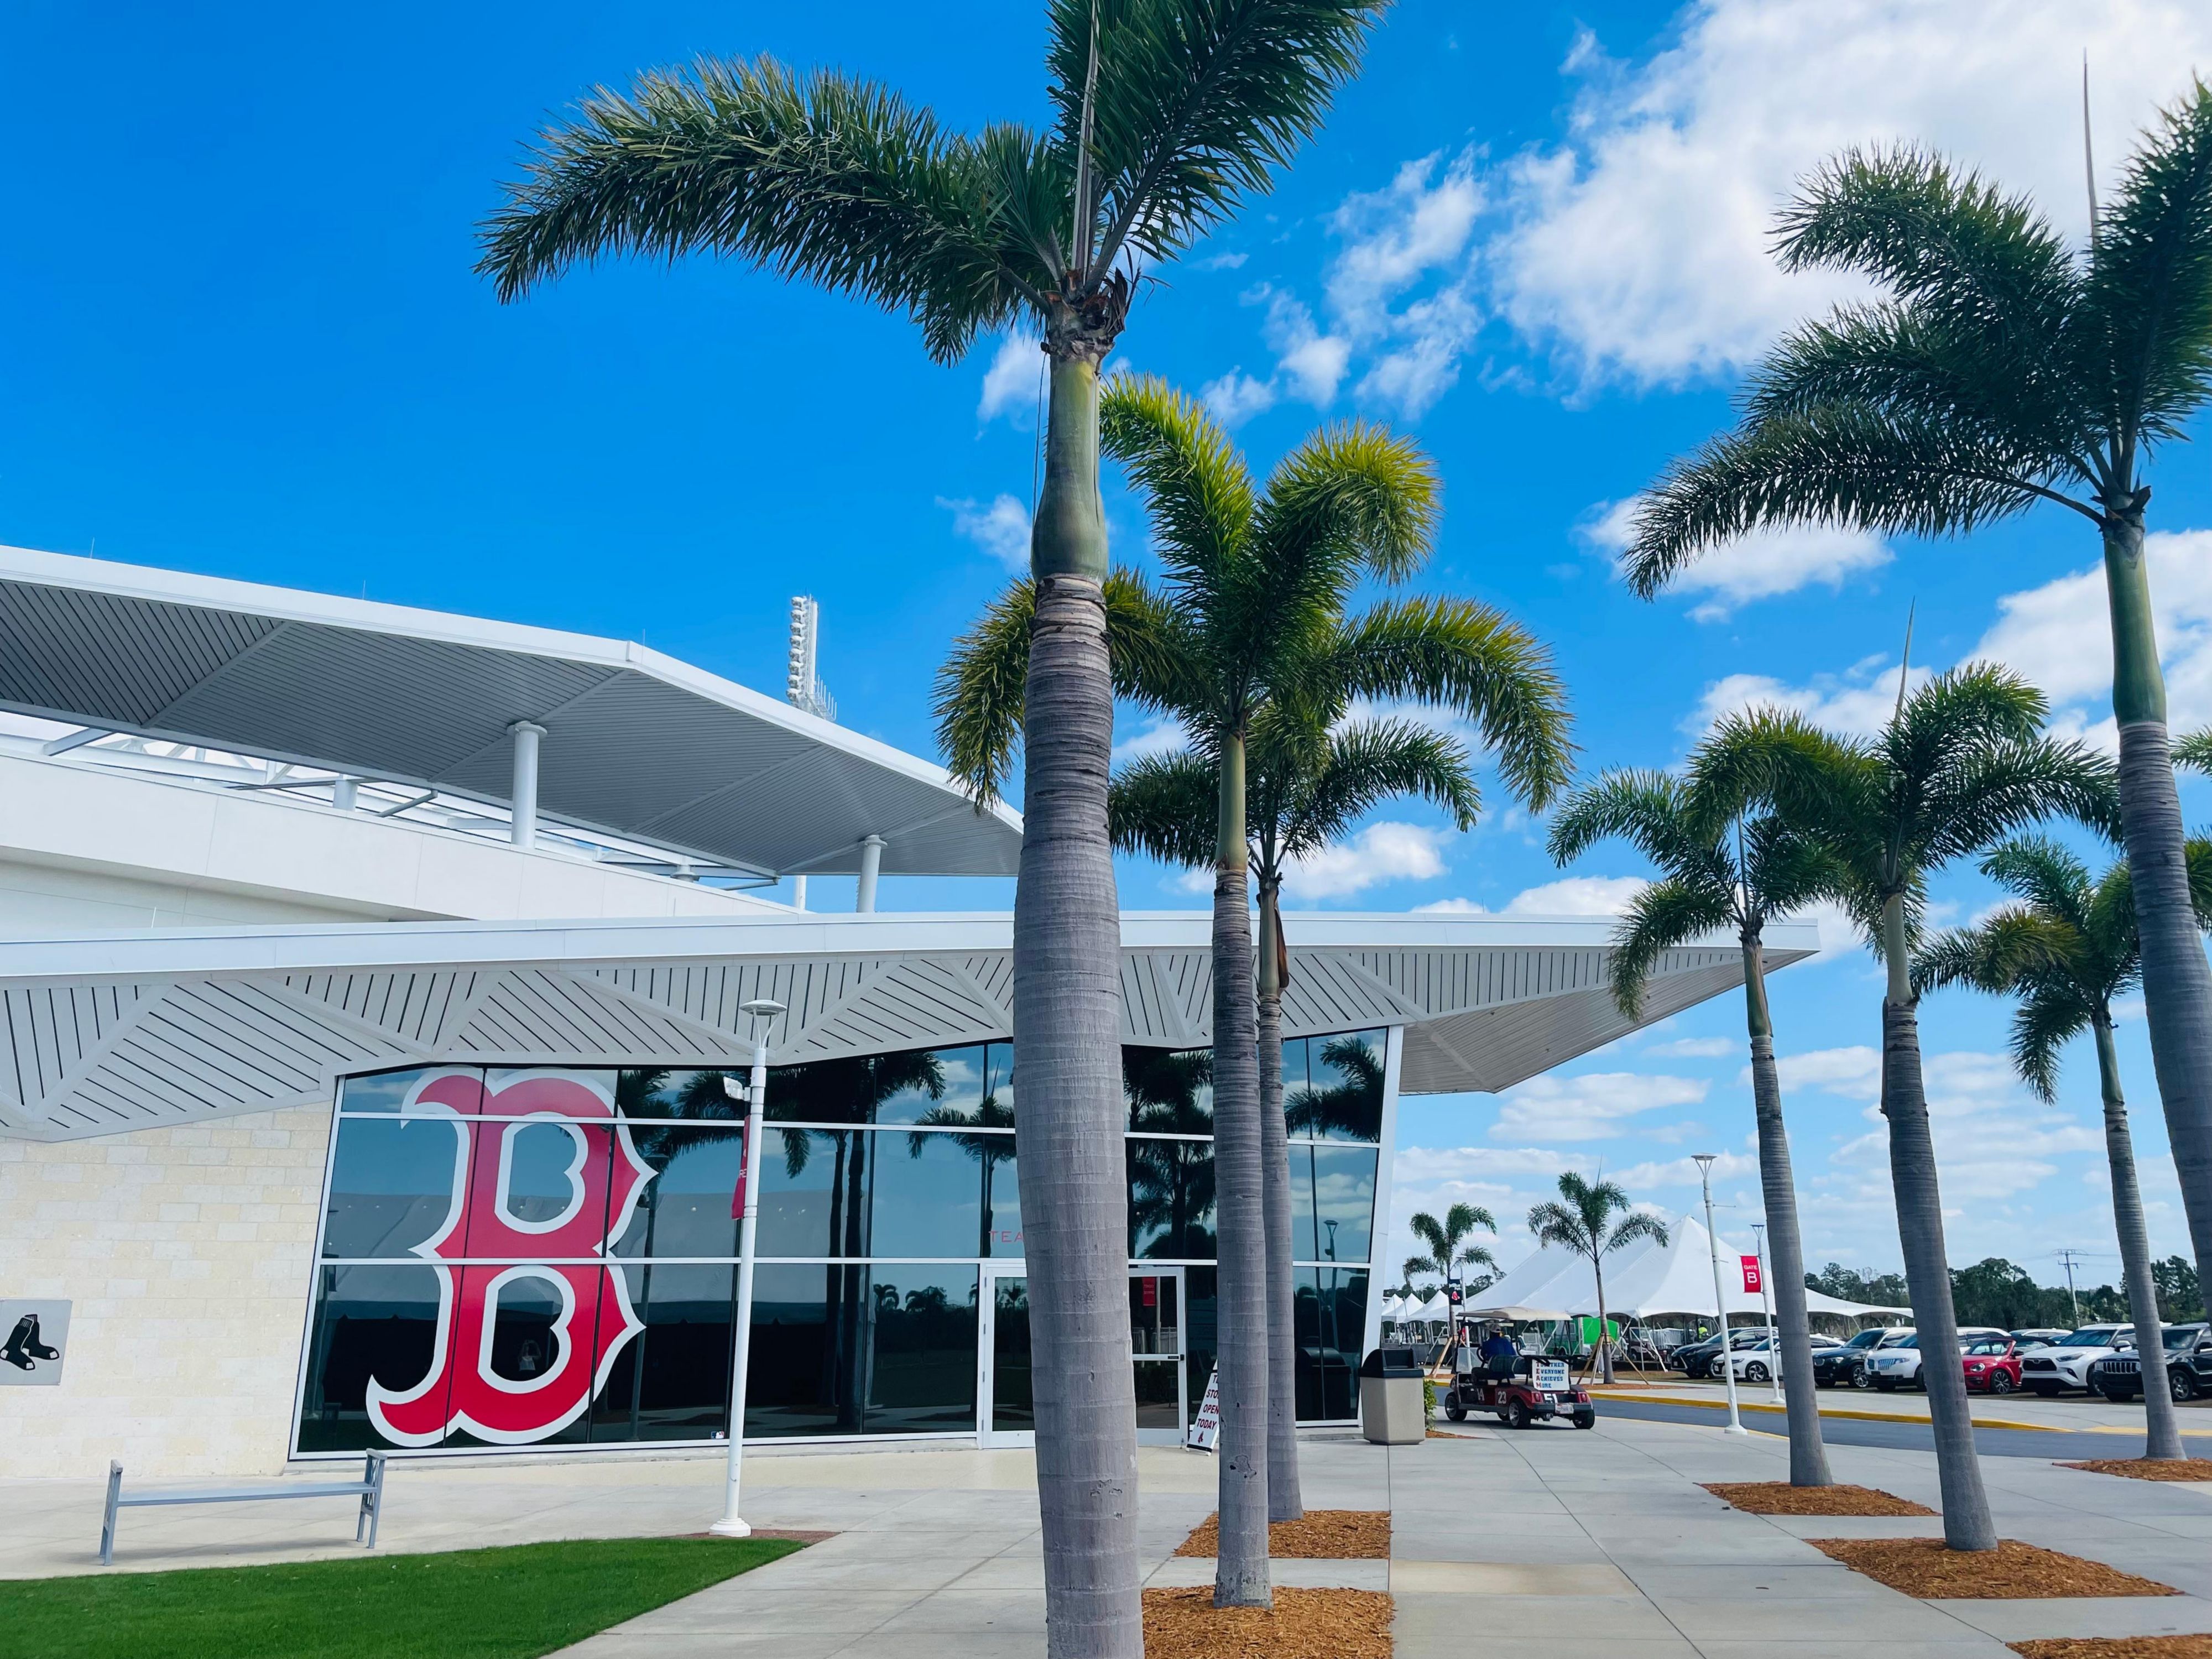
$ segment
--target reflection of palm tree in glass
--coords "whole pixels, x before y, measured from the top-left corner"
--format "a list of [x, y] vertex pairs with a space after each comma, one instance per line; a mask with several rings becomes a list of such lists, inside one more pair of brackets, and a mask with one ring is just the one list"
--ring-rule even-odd
[[[1014, 1143], [1010, 1133], [972, 1133], [951, 1134], [951, 1140], [980, 1164], [982, 1176], [979, 1255], [993, 1255], [994, 1224], [994, 1176], [997, 1166], [1014, 1160]], [[1014, 1120], [1012, 1106], [1000, 1104], [995, 1092], [987, 1092], [973, 1112], [943, 1105], [931, 1107], [915, 1120], [918, 1127], [977, 1131], [1012, 1130]], [[909, 1157], [918, 1160], [931, 1137], [919, 1132], [908, 1133]]]
[[[1153, 1258], [1211, 1255], [1212, 1234], [1200, 1224], [1212, 1213], [1215, 1196], [1213, 1150], [1210, 1140], [1133, 1139], [1128, 1142], [1131, 1171], [1130, 1214], [1133, 1231], [1159, 1234], [1139, 1254]], [[1174, 1052], [1124, 1049], [1123, 1071], [1132, 1131], [1139, 1135], [1212, 1135], [1211, 1103], [1212, 1054], [1206, 1050]]]
[[1338, 1072], [1340, 1081], [1328, 1087], [1305, 1087], [1290, 1095], [1285, 1103], [1286, 1129], [1291, 1135], [1316, 1138], [1345, 1137], [1365, 1141], [1376, 1133], [1383, 1084], [1383, 1058], [1375, 1047], [1358, 1036], [1343, 1036], [1328, 1040], [1322, 1047], [1322, 1058]]

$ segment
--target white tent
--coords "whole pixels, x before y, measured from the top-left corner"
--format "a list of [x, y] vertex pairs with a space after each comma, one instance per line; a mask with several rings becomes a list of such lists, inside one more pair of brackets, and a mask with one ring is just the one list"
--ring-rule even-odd
[[[1706, 1230], [1699, 1218], [1687, 1212], [1668, 1226], [1668, 1243], [1644, 1240], [1605, 1260], [1607, 1315], [1632, 1320], [1670, 1312], [1715, 1316], [1713, 1279]], [[1546, 1247], [1487, 1287], [1464, 1312], [1478, 1319], [1535, 1320], [1596, 1315], [1598, 1311], [1595, 1278], [1586, 1257]], [[1723, 1238], [1719, 1243], [1723, 1290], [1729, 1315], [1758, 1314], [1764, 1305], [1758, 1291], [1744, 1291], [1739, 1258], [1751, 1253]], [[1909, 1310], [1858, 1304], [1808, 1290], [1808, 1311], [1844, 1316], [1909, 1313]]]
[[1443, 1290], [1439, 1289], [1416, 1310], [1412, 1311], [1407, 1316], [1426, 1321], [1441, 1321], [1451, 1317], [1450, 1304]]
[[1382, 1299], [1380, 1309], [1382, 1319], [1389, 1322], [1395, 1322], [1403, 1318], [1404, 1300], [1395, 1293], [1389, 1293]]

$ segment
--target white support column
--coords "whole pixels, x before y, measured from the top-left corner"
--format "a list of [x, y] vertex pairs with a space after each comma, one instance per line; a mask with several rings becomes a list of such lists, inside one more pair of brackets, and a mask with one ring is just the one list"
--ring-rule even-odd
[[546, 729], [527, 720], [518, 720], [507, 727], [514, 741], [511, 800], [511, 842], [515, 847], [526, 849], [534, 847], [537, 830], [539, 746]]
[[350, 812], [356, 809], [358, 779], [349, 775], [342, 775], [333, 781], [331, 793], [331, 805], [339, 811]]
[[793, 877], [793, 908], [804, 912], [807, 908], [808, 878], [805, 873]]
[[878, 881], [882, 852], [886, 843], [882, 836], [872, 833], [860, 842], [861, 860], [856, 896], [856, 912], [871, 914], [875, 910]]

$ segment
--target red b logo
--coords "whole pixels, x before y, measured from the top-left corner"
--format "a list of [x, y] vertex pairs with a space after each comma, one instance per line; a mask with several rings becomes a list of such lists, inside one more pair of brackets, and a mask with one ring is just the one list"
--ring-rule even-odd
[[[414, 1252], [441, 1264], [486, 1258], [604, 1258], [608, 1244], [623, 1234], [653, 1170], [640, 1159], [609, 1096], [586, 1078], [553, 1071], [514, 1074], [494, 1094], [473, 1073], [455, 1072], [428, 1076], [411, 1091], [401, 1108], [402, 1118], [447, 1118], [454, 1122], [456, 1146], [451, 1203], [444, 1227]], [[644, 1328], [632, 1309], [623, 1273], [592, 1265], [524, 1261], [504, 1266], [437, 1266], [441, 1307], [429, 1374], [416, 1387], [396, 1392], [371, 1379], [366, 1392], [368, 1416], [386, 1437], [400, 1445], [431, 1445], [455, 1428], [495, 1443], [527, 1443], [556, 1434], [586, 1410], [625, 1345]], [[538, 1370], [519, 1381], [493, 1370], [493, 1341], [501, 1290], [524, 1279], [551, 1285], [562, 1305], [551, 1329], [552, 1353], [533, 1356]], [[556, 1126], [574, 1143], [567, 1176], [570, 1201], [550, 1218], [526, 1219], [513, 1208], [509, 1188], [517, 1138], [539, 1124]], [[477, 1122], [479, 1114], [526, 1121]]]

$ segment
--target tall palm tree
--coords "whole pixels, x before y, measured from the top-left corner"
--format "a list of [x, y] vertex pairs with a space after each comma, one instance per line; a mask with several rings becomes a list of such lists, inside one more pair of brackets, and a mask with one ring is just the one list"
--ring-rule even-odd
[[1723, 929], [1736, 935], [1741, 954], [1764, 1206], [1771, 1238], [1793, 1485], [1815, 1486], [1832, 1484], [1820, 1427], [1811, 1350], [1802, 1239], [1764, 971], [1763, 929], [1768, 919], [1799, 910], [1835, 891], [1838, 874], [1825, 851], [1765, 808], [1754, 780], [1729, 761], [1741, 746], [1740, 718], [1732, 718], [1692, 751], [1682, 777], [1652, 771], [1613, 771], [1571, 797], [1552, 823], [1548, 849], [1557, 863], [1567, 864], [1602, 838], [1626, 838], [1658, 867], [1660, 878], [1634, 899], [1616, 931], [1611, 981], [1615, 1001], [1632, 1018], [1639, 1015], [1648, 977], [1664, 951]]
[[[1902, 677], [1894, 714], [1872, 739], [1830, 739], [1784, 718], [1744, 722], [1737, 735], [1741, 764], [1765, 769], [1784, 820], [1819, 841], [1839, 865], [1843, 898], [1886, 969], [1881, 1110], [1887, 1123], [1892, 1178], [1908, 1285], [1922, 1350], [1936, 1363], [1958, 1352], [1957, 1325], [1944, 1241], [1941, 1196], [1923, 1085], [1910, 956], [1929, 875], [1951, 860], [1979, 853], [2033, 821], [2050, 815], [2075, 817], [2118, 834], [2111, 816], [2115, 785], [2111, 763], [2079, 744], [2052, 742], [2040, 731], [2049, 708], [2041, 694], [2014, 675], [1972, 663], [1936, 678], [1906, 696]], [[1936, 1444], [1947, 1543], [1957, 1551], [1993, 1550], [1996, 1541], [1976, 1455], [1962, 1370], [1947, 1362], [1923, 1364]]]
[[[1911, 968], [1915, 993], [1955, 983], [2017, 1000], [2011, 1047], [2015, 1067], [2039, 1098], [2054, 1100], [2059, 1051], [2085, 1030], [2093, 1033], [2099, 1072], [2114, 1212], [2146, 1402], [2148, 1459], [2185, 1457], [2168, 1387], [2156, 1290], [2114, 1038], [2113, 1000], [2140, 981], [2141, 964], [2129, 869], [2123, 860], [2096, 881], [2074, 854], [2045, 839], [2025, 837], [2003, 843], [1983, 860], [1982, 870], [2018, 898], [1973, 926], [1939, 934], [1916, 952]], [[2191, 889], [2200, 927], [2212, 919], [2212, 842], [2200, 837], [2188, 843]]]
[[[1434, 471], [1417, 448], [1376, 428], [1352, 426], [1315, 434], [1283, 461], [1261, 491], [1232, 443], [1198, 403], [1152, 378], [1112, 380], [1101, 401], [1102, 441], [1147, 501], [1167, 584], [1159, 592], [1126, 574], [1116, 584], [1113, 648], [1128, 665], [1121, 678], [1127, 693], [1182, 721], [1197, 749], [1212, 833], [1214, 1143], [1219, 1289], [1220, 1482], [1217, 1605], [1267, 1604], [1269, 1358], [1267, 1240], [1249, 881], [1246, 754], [1254, 727], [1294, 670], [1305, 669], [1363, 574], [1399, 578], [1426, 558], [1437, 513]], [[1036, 586], [1018, 582], [957, 647], [940, 675], [940, 735], [957, 773], [981, 796], [994, 789], [1011, 763], [1019, 709], [1008, 695]]]
[[2030, 203], [1918, 149], [1844, 153], [1814, 174], [1780, 219], [1777, 246], [1785, 269], [1843, 269], [1873, 279], [1887, 297], [1845, 306], [1785, 337], [1752, 377], [1738, 428], [1674, 465], [1644, 500], [1624, 563], [1632, 583], [1647, 595], [1713, 546], [1761, 526], [1815, 522], [1917, 535], [1959, 534], [2044, 502], [2072, 510], [2099, 531], [2109, 597], [2125, 847], [2133, 872], [2153, 1055], [2197, 1255], [2212, 1261], [2212, 977], [2191, 908], [2144, 550], [2148, 461], [2212, 397], [2212, 88], [2197, 80], [2130, 156], [2116, 194], [2092, 219], [2087, 249], [2070, 248]]
[[1664, 1248], [1668, 1241], [1668, 1228], [1656, 1218], [1641, 1211], [1626, 1213], [1617, 1224], [1610, 1219], [1617, 1212], [1630, 1212], [1630, 1201], [1624, 1189], [1613, 1182], [1589, 1182], [1570, 1170], [1557, 1177], [1560, 1200], [1543, 1202], [1530, 1210], [1527, 1224], [1540, 1245], [1559, 1247], [1579, 1255], [1593, 1262], [1600, 1334], [1596, 1345], [1600, 1373], [1604, 1382], [1613, 1382], [1612, 1345], [1607, 1337], [1607, 1316], [1602, 1274], [1603, 1258], [1635, 1240], [1649, 1238]]
[[1025, 1225], [1037, 1392], [1038, 1464], [1052, 1655], [1136, 1655], [1142, 1646], [1136, 1543], [1134, 1400], [1118, 1299], [1103, 1292], [1121, 1273], [1123, 1190], [1103, 1151], [1118, 1138], [1115, 897], [1105, 811], [1112, 712], [1101, 587], [1109, 568], [1097, 473], [1098, 370], [1125, 325], [1136, 266], [1168, 261], [1269, 185], [1352, 74], [1383, 0], [1049, 0], [1049, 131], [1005, 122], [962, 135], [884, 86], [829, 70], [799, 76], [767, 57], [645, 74], [628, 94], [595, 91], [574, 120], [552, 127], [483, 231], [481, 267], [510, 301], [581, 261], [622, 252], [732, 254], [911, 316], [934, 361], [957, 361], [981, 332], [1028, 320], [1040, 330], [1051, 380], [1045, 464], [1030, 544], [1037, 595], [1024, 799], [1026, 827], [1015, 909], [1015, 1026], [1024, 1082], [1017, 1103], [1036, 1206]]
[[1486, 1247], [1465, 1242], [1477, 1227], [1497, 1232], [1495, 1218], [1486, 1208], [1462, 1202], [1452, 1205], [1441, 1221], [1428, 1212], [1416, 1212], [1408, 1222], [1409, 1229], [1429, 1249], [1426, 1255], [1409, 1258], [1405, 1265], [1408, 1278], [1416, 1273], [1433, 1273], [1448, 1281], [1456, 1277], [1462, 1265], [1478, 1264], [1495, 1270], [1497, 1264], [1494, 1255]]

